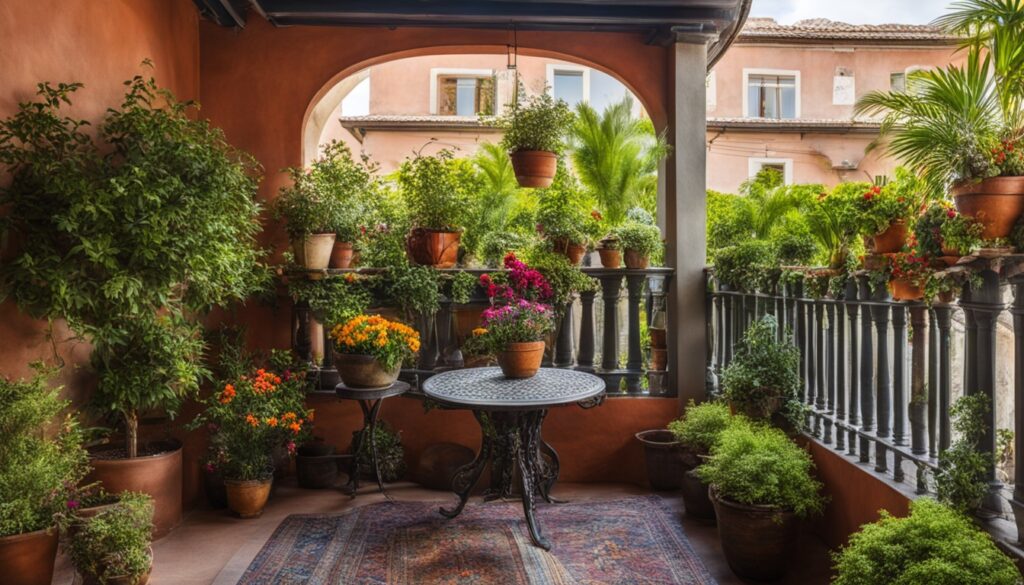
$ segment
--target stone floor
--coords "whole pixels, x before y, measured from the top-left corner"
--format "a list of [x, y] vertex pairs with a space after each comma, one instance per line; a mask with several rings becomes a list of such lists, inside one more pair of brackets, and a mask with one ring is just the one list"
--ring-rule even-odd
[[[224, 510], [201, 509], [192, 511], [172, 533], [154, 544], [154, 567], [150, 585], [233, 585], [283, 518], [293, 513], [337, 513], [351, 508], [383, 501], [384, 497], [369, 487], [364, 487], [358, 497], [351, 499], [335, 490], [306, 490], [297, 488], [293, 479], [282, 482], [260, 519], [242, 520], [231, 517]], [[746, 584], [731, 572], [726, 563], [718, 541], [716, 528], [698, 523], [680, 514], [689, 541], [720, 585]], [[797, 585], [823, 585], [829, 582], [828, 550], [820, 542], [807, 534], [800, 544], [791, 572], [782, 583]], [[558, 484], [553, 492], [557, 497], [574, 501], [609, 499], [650, 493], [638, 487], [618, 484]], [[448, 493], [426, 490], [410, 482], [389, 485], [389, 494], [396, 500], [452, 501], [454, 496]], [[66, 558], [61, 554], [53, 584], [60, 585], [79, 584]], [[682, 512], [681, 497], [666, 495], [667, 499], [675, 502]], [[543, 504], [538, 511], [543, 515]], [[480, 499], [473, 498], [471, 505]]]

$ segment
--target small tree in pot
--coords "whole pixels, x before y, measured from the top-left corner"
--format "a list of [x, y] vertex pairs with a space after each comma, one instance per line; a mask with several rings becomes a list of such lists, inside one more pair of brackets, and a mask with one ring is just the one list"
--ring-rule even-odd
[[573, 113], [565, 102], [556, 98], [548, 91], [528, 98], [520, 85], [515, 101], [507, 106], [506, 112], [494, 123], [505, 132], [500, 145], [509, 152], [517, 180], [522, 187], [542, 188], [549, 187], [555, 177], [559, 154], [564, 146], [565, 135], [573, 120]]
[[360, 237], [360, 225], [372, 213], [369, 201], [379, 195], [380, 185], [375, 175], [379, 167], [365, 154], [359, 162], [354, 159], [349, 148], [345, 143], [335, 140], [325, 146], [320, 157], [310, 164], [309, 177], [314, 189], [326, 200], [332, 200], [336, 208], [331, 226], [336, 236], [330, 260], [330, 267], [342, 269], [349, 267], [353, 259], [354, 245]]
[[283, 187], [274, 202], [274, 212], [277, 219], [284, 220], [296, 263], [304, 268], [312, 270], [322, 270], [328, 268], [341, 212], [338, 200], [331, 195], [320, 190], [312, 172], [299, 167], [286, 169], [292, 181], [291, 186]]
[[412, 228], [407, 238], [407, 251], [413, 263], [440, 268], [450, 268], [458, 262], [461, 228], [470, 208], [470, 193], [476, 186], [478, 179], [469, 163], [455, 159], [451, 150], [443, 150], [433, 156], [419, 154], [403, 163], [397, 173], [398, 183], [409, 210]]
[[707, 462], [698, 468], [697, 475], [711, 486], [711, 495], [718, 519], [720, 539], [729, 565], [739, 576], [762, 580], [777, 579], [785, 573], [789, 558], [797, 539], [798, 519], [821, 512], [825, 500], [820, 494], [821, 484], [812, 475], [814, 466], [809, 454], [795, 444], [782, 432], [773, 428], [736, 425], [723, 431]]

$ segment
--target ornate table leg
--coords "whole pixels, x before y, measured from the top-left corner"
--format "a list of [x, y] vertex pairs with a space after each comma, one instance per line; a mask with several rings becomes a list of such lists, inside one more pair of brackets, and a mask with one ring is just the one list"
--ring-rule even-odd
[[[491, 458], [493, 442], [486, 429], [482, 434], [481, 447], [475, 459], [470, 463], [459, 468], [454, 475], [452, 481], [453, 489], [459, 497], [459, 502], [455, 508], [440, 508], [440, 513], [447, 518], [453, 518], [459, 515], [464, 507], [483, 470]], [[486, 428], [480, 413], [474, 411], [474, 415], [481, 424], [482, 429]]]
[[365, 435], [368, 431], [374, 471], [379, 490], [387, 499], [392, 500], [385, 490], [379, 464], [379, 460], [376, 442], [376, 424], [384, 398], [374, 401], [358, 400], [364, 417], [364, 428], [357, 434], [353, 447], [354, 454], [350, 464], [348, 483], [342, 489], [351, 496], [355, 497], [359, 484], [358, 453], [362, 450]]
[[542, 536], [540, 527], [534, 516], [535, 508], [535, 495], [538, 488], [536, 473], [539, 466], [538, 460], [540, 456], [540, 433], [541, 425], [544, 415], [544, 411], [535, 411], [522, 414], [519, 423], [519, 437], [517, 455], [517, 460], [520, 470], [520, 483], [524, 513], [532, 540], [537, 546], [549, 551], [552, 545]]

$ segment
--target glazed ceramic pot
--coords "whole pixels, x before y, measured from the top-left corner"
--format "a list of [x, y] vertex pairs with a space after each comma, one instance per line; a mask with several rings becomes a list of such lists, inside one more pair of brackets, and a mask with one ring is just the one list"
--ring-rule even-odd
[[574, 266], [578, 266], [586, 253], [586, 248], [583, 244], [571, 243], [563, 238], [557, 238], [552, 241], [552, 246], [553, 252], [564, 256]]
[[146, 493], [153, 498], [154, 512], [154, 538], [159, 538], [167, 534], [180, 522], [182, 514], [182, 455], [181, 444], [176, 441], [151, 444], [145, 451], [154, 453], [129, 459], [121, 457], [106, 456], [104, 451], [93, 451], [90, 463], [93, 469], [85, 479], [84, 484], [99, 481], [107, 492], [115, 494], [126, 491]]
[[647, 471], [649, 483], [652, 489], [660, 491], [668, 491], [680, 489], [682, 475], [685, 470], [681, 454], [681, 445], [672, 432], [666, 429], [656, 429], [636, 433], [635, 437], [643, 444]]
[[336, 240], [333, 245], [329, 264], [330, 268], [337, 269], [346, 269], [351, 267], [353, 261], [354, 249], [353, 244], [349, 242], [344, 242]]
[[455, 232], [418, 228], [411, 230], [406, 240], [407, 254], [415, 264], [437, 268], [450, 268], [456, 265], [458, 260], [458, 254], [461, 238], [461, 232]]
[[626, 249], [624, 255], [624, 261], [627, 269], [646, 269], [649, 264], [649, 258], [634, 250], [630, 250]]
[[3, 582], [7, 585], [50, 585], [53, 576], [55, 560], [58, 546], [58, 530], [54, 528], [4, 537], [0, 537], [0, 568], [3, 572]]
[[905, 220], [897, 220], [889, 225], [887, 229], [871, 238], [871, 249], [876, 254], [880, 254], [893, 253], [901, 251], [907, 240], [908, 230]]
[[310, 270], [322, 270], [329, 267], [331, 257], [336, 237], [332, 232], [323, 234], [310, 234], [301, 240], [293, 241], [292, 245], [296, 263]]
[[246, 519], [260, 517], [269, 498], [273, 478], [264, 480], [225, 480], [229, 509], [239, 517]]
[[1024, 212], [1024, 177], [993, 177], [980, 181], [958, 185], [951, 190], [957, 208], [962, 214], [979, 220], [985, 226], [980, 238], [987, 239], [1005, 238], [1009, 236], [1017, 220]]
[[507, 345], [503, 351], [497, 353], [496, 357], [503, 374], [508, 378], [529, 378], [535, 375], [539, 369], [543, 358], [545, 346], [545, 341], [513, 343]]
[[375, 357], [367, 355], [341, 354], [336, 354], [335, 365], [339, 375], [345, 385], [351, 388], [373, 389], [391, 386], [397, 380], [401, 367], [400, 363], [390, 370], [386, 370]]
[[906, 279], [894, 279], [889, 282], [892, 289], [892, 299], [898, 301], [918, 301], [924, 299], [924, 291], [922, 287], [917, 285]]
[[517, 150], [509, 154], [515, 175], [520, 186], [532, 188], [545, 188], [551, 185], [555, 176], [557, 168], [557, 157], [553, 152], [541, 151]]
[[611, 249], [599, 248], [598, 251], [602, 266], [605, 268], [615, 269], [620, 268], [622, 260], [622, 255], [620, 250], [616, 249]]
[[798, 524], [796, 516], [791, 512], [772, 507], [743, 505], [720, 497], [712, 486], [710, 495], [717, 518], [721, 544], [728, 563], [733, 571], [741, 577], [762, 581], [777, 580], [785, 574], [798, 534]]

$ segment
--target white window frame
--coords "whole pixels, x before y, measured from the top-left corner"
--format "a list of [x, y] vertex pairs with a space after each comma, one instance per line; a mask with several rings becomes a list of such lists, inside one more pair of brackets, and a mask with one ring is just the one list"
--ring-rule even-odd
[[582, 73], [583, 93], [583, 101], [590, 103], [591, 93], [590, 95], [591, 71], [589, 67], [572, 64], [557, 63], [548, 63], [546, 67], [546, 82], [547, 91], [554, 96], [554, 80], [556, 72], [560, 71], [571, 72], [578, 72]]
[[748, 178], [754, 178], [764, 165], [783, 165], [784, 184], [789, 185], [793, 184], [793, 159], [785, 158], [753, 157], [748, 158]]
[[743, 68], [742, 99], [742, 117], [748, 118], [755, 117], [749, 115], [749, 77], [752, 75], [769, 75], [794, 77], [794, 91], [795, 95], [794, 114], [794, 119], [801, 119], [801, 72], [797, 70], [765, 69], [758, 68]]
[[[429, 111], [430, 115], [438, 115], [438, 89], [440, 76], [460, 76], [481, 78], [486, 77], [493, 77], [496, 75], [495, 70], [491, 69], [446, 68], [433, 68], [430, 70], [429, 103]], [[500, 93], [497, 89], [497, 83], [495, 83], [495, 113], [500, 113], [502, 104], [499, 101]]]

